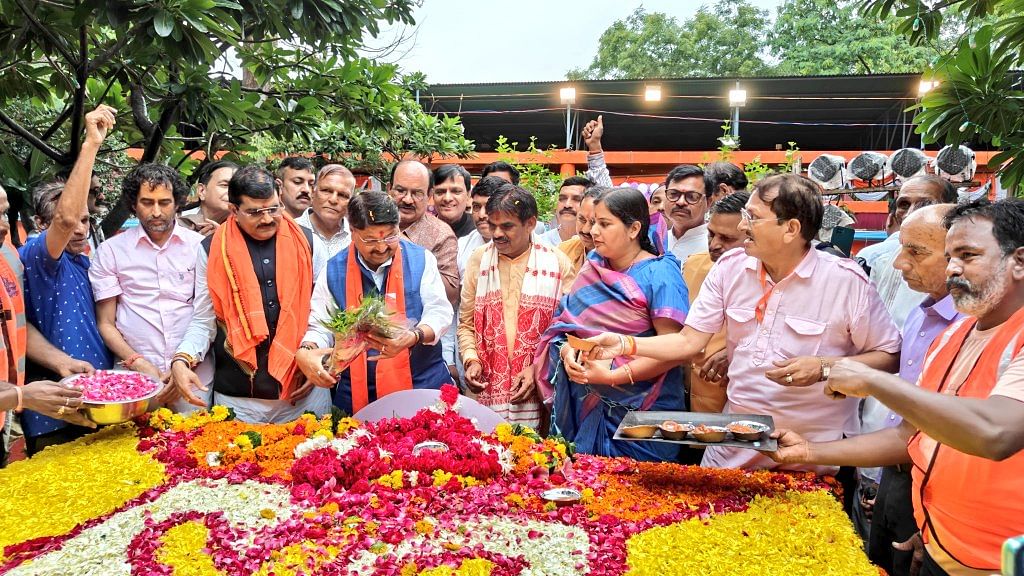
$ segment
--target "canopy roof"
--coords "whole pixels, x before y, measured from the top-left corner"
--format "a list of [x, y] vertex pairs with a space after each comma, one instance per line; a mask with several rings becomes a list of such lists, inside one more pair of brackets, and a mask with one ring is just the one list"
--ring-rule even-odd
[[[575, 103], [571, 105], [573, 149], [586, 149], [579, 137], [579, 127], [603, 113], [606, 132], [603, 143], [607, 150], [712, 150], [718, 147], [724, 121], [732, 115], [727, 94], [738, 84], [746, 93], [746, 105], [740, 108], [740, 134], [744, 150], [774, 150], [792, 141], [804, 150], [889, 150], [920, 145], [920, 137], [913, 133], [912, 114], [904, 111], [916, 103], [921, 76], [917, 74], [738, 78], [695, 78], [432, 85], [419, 93], [421, 106], [430, 113], [460, 114], [468, 137], [476, 141], [477, 151], [492, 151], [500, 134], [524, 148], [533, 135], [539, 148], [565, 148], [565, 105], [560, 102], [559, 89], [570, 85], [576, 89]], [[663, 94], [661, 102], [644, 102], [645, 86], [659, 85]]]

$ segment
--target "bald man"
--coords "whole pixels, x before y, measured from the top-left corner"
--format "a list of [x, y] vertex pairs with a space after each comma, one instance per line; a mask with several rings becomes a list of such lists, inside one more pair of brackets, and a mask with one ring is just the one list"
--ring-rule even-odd
[[398, 206], [400, 218], [400, 229], [403, 236], [434, 254], [449, 302], [456, 307], [460, 294], [460, 279], [457, 263], [458, 246], [456, 236], [450, 226], [427, 211], [428, 198], [433, 186], [433, 174], [424, 164], [413, 160], [405, 160], [396, 164], [392, 170], [388, 192]]
[[[935, 337], [961, 316], [955, 307], [946, 285], [945, 228], [943, 220], [954, 204], [939, 204], [918, 208], [904, 217], [900, 232], [900, 246], [892, 265], [910, 289], [922, 295], [925, 300], [910, 310], [902, 331], [903, 336], [899, 377], [914, 384], [918, 381], [927, 351]], [[868, 552], [871, 560], [891, 574], [908, 574], [912, 553], [893, 549], [892, 542], [905, 542], [918, 531], [913, 512], [909, 465], [883, 468], [874, 503], [867, 490], [861, 488], [861, 506], [855, 506], [855, 516], [870, 513], [870, 523]], [[865, 404], [863, 434], [899, 426], [902, 420], [900, 416], [876, 400], [870, 399]], [[861, 472], [870, 474], [870, 468]]]
[[310, 230], [322, 239], [327, 247], [328, 255], [332, 257], [351, 244], [351, 237], [347, 217], [348, 204], [354, 192], [356, 181], [354, 176], [348, 168], [338, 164], [328, 164], [321, 168], [317, 175], [311, 200], [311, 206], [296, 219], [297, 223]]

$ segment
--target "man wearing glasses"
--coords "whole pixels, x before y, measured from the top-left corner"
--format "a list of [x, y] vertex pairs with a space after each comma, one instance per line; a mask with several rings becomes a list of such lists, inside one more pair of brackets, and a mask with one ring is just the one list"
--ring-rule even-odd
[[[334, 405], [353, 415], [367, 404], [390, 393], [416, 388], [438, 389], [444, 384], [452, 382], [438, 342], [452, 324], [453, 310], [447, 299], [434, 254], [400, 236], [400, 212], [394, 201], [384, 192], [368, 191], [355, 196], [348, 207], [353, 236], [352, 245], [330, 260], [325, 271], [317, 277], [308, 325], [295, 361], [305, 376], [322, 391], [335, 386]], [[322, 363], [334, 344], [334, 334], [323, 324], [335, 309], [346, 309], [356, 305], [367, 295], [381, 295], [395, 318], [405, 319], [405, 327], [391, 338], [369, 336], [371, 350], [359, 355], [337, 376], [329, 374]]]
[[[825, 442], [859, 433], [857, 398], [832, 399], [823, 392], [833, 363], [847, 357], [888, 373], [897, 370], [901, 339], [877, 293], [857, 264], [811, 248], [811, 243], [820, 227], [823, 209], [819, 187], [809, 179], [790, 173], [761, 179], [741, 212], [740, 230], [746, 237], [742, 248], [725, 253], [712, 268], [690, 310], [681, 333], [636, 339], [636, 355], [666, 361], [693, 362], [718, 330], [726, 329], [729, 364], [725, 413], [772, 415], [777, 429], [796, 429], [803, 437]], [[736, 468], [771, 468], [779, 465], [757, 451], [717, 446], [705, 449], [704, 466]], [[605, 333], [595, 338], [601, 349], [591, 357], [613, 357], [622, 353], [619, 334]], [[836, 467], [786, 466], [835, 474]]]
[[182, 396], [192, 404], [205, 406], [194, 390], [208, 391], [193, 370], [211, 349], [216, 361], [212, 403], [232, 407], [240, 420], [251, 422], [287, 422], [307, 411], [322, 414], [330, 409], [330, 393], [307, 382], [295, 364], [295, 356], [308, 322], [314, 280], [327, 263], [326, 250], [321, 241], [284, 214], [284, 206], [275, 189], [273, 175], [261, 168], [249, 166], [241, 168], [229, 182], [230, 215], [214, 234], [203, 241], [197, 257], [194, 316], [171, 362], [172, 379]]
[[673, 168], [665, 180], [667, 208], [671, 226], [668, 231], [665, 249], [673, 253], [680, 263], [684, 263], [691, 254], [708, 251], [707, 230], [705, 219], [708, 208], [709, 195], [705, 182], [705, 175], [701, 168], [694, 165], [685, 164]]
[[401, 234], [407, 239], [425, 249], [436, 257], [438, 267], [449, 303], [453, 306], [459, 301], [460, 279], [457, 264], [458, 243], [455, 234], [450, 226], [443, 221], [427, 212], [427, 199], [434, 185], [432, 172], [419, 161], [406, 160], [398, 163], [393, 167], [388, 191], [397, 206], [399, 212]]
[[328, 257], [332, 257], [351, 243], [351, 235], [346, 217], [349, 202], [354, 193], [356, 179], [349, 169], [339, 164], [328, 164], [321, 168], [317, 175], [312, 196], [312, 206], [295, 219], [299, 225], [310, 230], [323, 241], [327, 249]]

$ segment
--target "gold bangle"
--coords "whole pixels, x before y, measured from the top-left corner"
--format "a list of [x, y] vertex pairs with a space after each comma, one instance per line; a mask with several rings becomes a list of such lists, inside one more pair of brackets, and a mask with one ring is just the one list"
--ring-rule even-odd
[[635, 385], [634, 377], [631, 369], [628, 363], [622, 365], [622, 367], [626, 373], [628, 377], [630, 385]]

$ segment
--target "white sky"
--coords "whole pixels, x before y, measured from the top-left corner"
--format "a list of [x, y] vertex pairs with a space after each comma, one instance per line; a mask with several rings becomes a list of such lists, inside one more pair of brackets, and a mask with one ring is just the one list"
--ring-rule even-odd
[[[382, 32], [381, 37], [370, 45], [384, 45], [401, 34], [411, 38], [400, 48], [383, 60], [397, 63], [406, 71], [425, 72], [428, 83], [456, 83], [546, 81], [564, 79], [568, 69], [586, 67], [595, 55], [600, 34], [616, 20], [625, 18], [638, 6], [643, 5], [648, 12], [664, 12], [682, 21], [693, 15], [702, 4], [713, 4], [714, 0], [698, 1], [686, 0], [423, 0], [423, 4], [415, 13], [416, 26], [403, 29], [395, 28]], [[768, 10], [772, 17], [781, 0], [751, 0], [752, 4]]]

